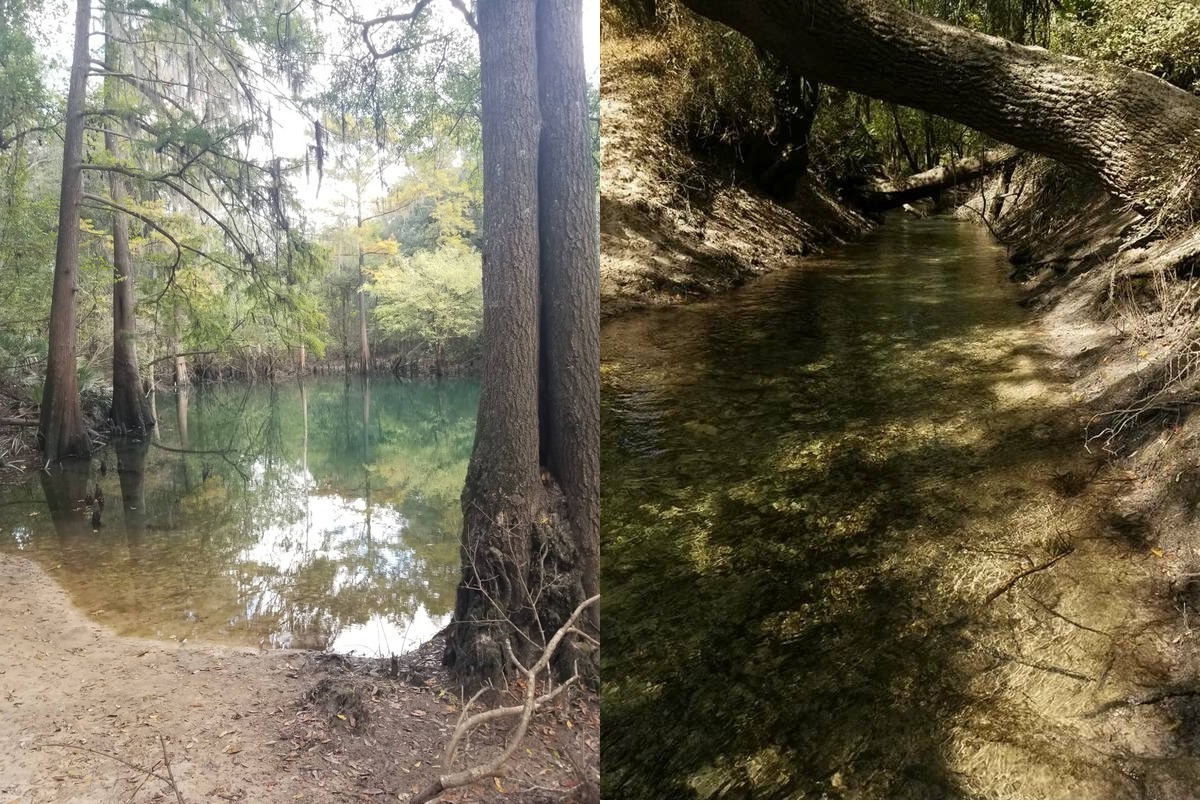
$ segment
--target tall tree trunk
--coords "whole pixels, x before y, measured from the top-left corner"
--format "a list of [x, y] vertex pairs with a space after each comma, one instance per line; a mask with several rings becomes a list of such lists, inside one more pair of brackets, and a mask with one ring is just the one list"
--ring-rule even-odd
[[76, 371], [76, 302], [82, 180], [84, 109], [89, 62], [88, 40], [90, 27], [90, 0], [77, 0], [75, 38], [65, 125], [59, 223], [49, 329], [49, 349], [47, 371], [41, 404], [38, 439], [46, 459], [56, 461], [69, 456], [85, 457], [91, 455], [92, 445], [83, 418]]
[[176, 300], [173, 311], [172, 346], [174, 356], [173, 361], [174, 382], [177, 388], [181, 388], [190, 384], [190, 377], [187, 365], [187, 359], [182, 353], [181, 340], [182, 328], [182, 309]]
[[489, 0], [478, 7], [484, 164], [483, 368], [476, 436], [463, 495], [463, 572], [446, 659], [459, 675], [473, 682], [500, 681], [508, 663], [503, 653], [505, 642], [520, 650], [524, 642], [511, 632], [531, 625], [522, 585], [530, 566], [530, 533], [545, 496], [539, 476], [538, 345], [538, 189], [539, 112], [537, 99], [534, 0]]
[[581, 565], [584, 594], [588, 597], [599, 593], [600, 386], [599, 259], [595, 185], [588, 120], [587, 90], [581, 27], [582, 9], [580, 0], [539, 0], [537, 13], [538, 91], [543, 114], [539, 166], [539, 213], [542, 335], [541, 353], [543, 410], [542, 433], [543, 462], [560, 486], [565, 496]]
[[[504, 680], [509, 645], [518, 660], [529, 661], [583, 599], [582, 564], [572, 524], [575, 517], [590, 517], [587, 507], [571, 510], [555, 477], [539, 471], [543, 421], [539, 409], [539, 311], [539, 115], [535, 0], [491, 0], [478, 6], [482, 91], [484, 168], [483, 374], [475, 443], [464, 490], [463, 571], [445, 660], [468, 686]], [[588, 362], [589, 327], [598, 322], [598, 315], [580, 332], [569, 331], [581, 309], [556, 322], [555, 335], [572, 340], [566, 352]], [[589, 438], [587, 417], [567, 410], [548, 432], [555, 439], [577, 426], [580, 437]], [[547, 383], [569, 393], [581, 380], [575, 370], [556, 364], [548, 367]], [[555, 672], [570, 672], [575, 656], [569, 648], [556, 656]], [[572, 482], [588, 484], [587, 465]], [[571, 214], [581, 209], [577, 202], [563, 198]], [[585, 365], [577, 369], [579, 374], [599, 371]], [[578, 230], [572, 225], [570, 238], [574, 243]], [[572, 287], [580, 280], [567, 277], [567, 286]]]
[[[147, 397], [143, 391], [136, 347], [136, 322], [133, 269], [129, 243], [128, 219], [123, 212], [112, 209], [112, 224], [114, 281], [113, 288], [113, 396], [110, 417], [116, 430], [135, 440], [143, 438], [148, 434], [154, 423]], [[111, 201], [117, 205], [126, 206], [127, 191], [125, 176], [111, 171], [109, 175]], [[120, 70], [119, 43], [110, 35], [106, 40], [105, 59], [111, 70]], [[106, 129], [104, 136], [106, 149], [112, 158], [119, 161], [121, 150], [116, 133]], [[109, 76], [105, 81], [105, 98], [115, 108], [119, 103], [117, 79]], [[116, 33], [115, 15], [111, 11], [106, 14], [106, 29], [111, 35]]]
[[365, 267], [365, 252], [362, 242], [362, 229], [364, 221], [362, 213], [362, 191], [359, 187], [357, 220], [358, 232], [358, 277], [359, 281], [358, 298], [359, 331], [360, 339], [360, 373], [365, 375], [369, 372], [370, 358], [370, 347], [368, 338], [367, 315], [367, 302], [366, 291], [367, 277]]
[[1200, 100], [1147, 73], [1104, 62], [1071, 58], [959, 28], [906, 11], [885, 0], [683, 0], [694, 11], [735, 28], [800, 73], [828, 83], [955, 120], [1017, 147], [1044, 155], [1098, 176], [1114, 194], [1153, 205], [1163, 184], [1176, 179], [1180, 164], [1197, 152], [1200, 141]]

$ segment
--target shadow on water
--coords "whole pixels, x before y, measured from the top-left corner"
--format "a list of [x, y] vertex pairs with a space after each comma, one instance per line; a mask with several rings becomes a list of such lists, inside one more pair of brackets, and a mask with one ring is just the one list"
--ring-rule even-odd
[[971, 681], [996, 661], [968, 648], [981, 593], [963, 580], [973, 551], [1002, 547], [1015, 514], [1037, 501], [1050, 468], [1079, 451], [1074, 431], [1063, 441], [1043, 423], [1056, 401], [1040, 397], [1053, 378], [1021, 329], [1024, 318], [1004, 280], [1004, 257], [976, 227], [936, 221], [890, 224], [869, 239], [711, 303], [617, 320], [604, 329], [602, 554], [605, 601], [602, 777], [606, 795], [617, 798], [754, 796], [957, 797], [969, 794], [945, 749], [970, 704]]
[[[19, 552], [38, 561], [70, 592], [77, 606], [125, 634], [267, 646], [303, 647], [386, 655], [414, 647], [445, 624], [452, 609], [459, 572], [460, 493], [473, 438], [479, 386], [475, 382], [411, 383], [377, 381], [367, 385], [339, 380], [283, 384], [200, 386], [154, 398], [161, 423], [151, 442], [115, 442], [90, 461], [31, 474], [25, 484], [0, 491], [0, 549]], [[97, 488], [105, 499], [101, 527], [92, 526], [90, 501]]]

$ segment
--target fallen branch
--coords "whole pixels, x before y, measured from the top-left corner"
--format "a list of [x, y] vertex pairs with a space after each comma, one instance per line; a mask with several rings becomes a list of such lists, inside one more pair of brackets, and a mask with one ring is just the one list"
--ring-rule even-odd
[[1050, 614], [1077, 628], [1111, 638], [1112, 634], [1083, 624], [1069, 618], [1031, 594], [1029, 597], [1042, 608]]
[[1188, 686], [1190, 687], [1173, 687], [1139, 696], [1111, 701], [1101, 705], [1094, 710], [1086, 714], [1087, 717], [1094, 717], [1114, 709], [1155, 704], [1172, 698], [1183, 697], [1200, 697], [1200, 687]]
[[159, 734], [159, 740], [163, 758], [163, 763], [167, 771], [171, 788], [175, 794], [177, 800], [177, 804], [185, 804], [183, 797], [175, 781], [171, 767], [164, 738]]
[[1074, 551], [1074, 547], [1070, 547], [1045, 562], [1032, 568], [1025, 570], [1014, 575], [990, 593], [984, 600], [984, 605], [989, 604], [1013, 587], [1018, 581], [1030, 575], [1048, 569]]
[[[149, 768], [140, 766], [115, 754], [83, 746], [56, 742], [46, 742], [40, 743], [35, 747], [56, 747], [93, 754], [113, 760], [139, 773], [144, 774], [147, 779], [153, 777], [168, 785], [175, 795], [177, 804], [186, 804], [174, 778], [166, 751], [165, 740], [159, 734], [159, 740], [163, 755], [162, 765], [166, 768], [167, 776], [163, 775], [156, 770], [160, 762]], [[145, 780], [135, 790], [135, 794], [141, 787]]]
[[0, 425], [23, 427], [35, 427], [40, 423], [36, 420], [16, 418], [0, 418]]
[[1064, 676], [1079, 681], [1090, 682], [1097, 681], [1093, 677], [1070, 669], [1037, 661], [1031, 661], [995, 648], [989, 647], [985, 649], [998, 659], [1010, 661], [1032, 669]]
[[525, 735], [533, 715], [540, 706], [556, 698], [580, 678], [578, 672], [541, 697], [536, 694], [538, 677], [548, 666], [561, 641], [569, 634], [576, 633], [575, 624], [584, 611], [599, 600], [599, 595], [594, 595], [578, 605], [569, 618], [547, 643], [536, 663], [528, 669], [517, 659], [509, 644], [505, 644], [507, 656], [525, 678], [525, 695], [523, 704], [489, 710], [464, 718], [469, 707], [479, 696], [478, 692], [466, 705], [447, 747], [442, 764], [443, 770], [449, 770], [459, 743], [471, 731], [484, 723], [504, 717], [520, 715], [520, 720], [501, 753], [491, 760], [456, 773], [444, 773], [424, 790], [411, 798], [408, 804], [424, 804], [448, 790], [469, 785], [495, 774], [517, 749]]
[[941, 166], [895, 181], [875, 181], [855, 190], [856, 200], [869, 209], [885, 209], [899, 206], [904, 203], [931, 196], [943, 190], [974, 179], [1012, 163], [1020, 155], [1018, 150], [1006, 145], [975, 156], [965, 157], [950, 164]]

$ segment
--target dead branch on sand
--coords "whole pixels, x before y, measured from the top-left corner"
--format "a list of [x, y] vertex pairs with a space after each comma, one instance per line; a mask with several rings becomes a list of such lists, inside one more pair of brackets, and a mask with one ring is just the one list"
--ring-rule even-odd
[[455, 773], [443, 772], [432, 784], [409, 800], [409, 804], [425, 804], [448, 790], [469, 785], [495, 774], [518, 748], [526, 733], [533, 716], [541, 707], [557, 698], [581, 677], [577, 673], [539, 697], [536, 693], [539, 678], [544, 671], [548, 674], [550, 661], [562, 640], [570, 634], [594, 644], [599, 644], [593, 637], [576, 628], [576, 623], [584, 611], [600, 599], [596, 594], [579, 604], [568, 619], [547, 643], [540, 657], [531, 667], [527, 668], [517, 659], [510, 644], [505, 643], [506, 656], [522, 674], [525, 684], [524, 700], [522, 704], [496, 708], [467, 716], [471, 706], [483, 692], [478, 693], [465, 705], [447, 746], [441, 766], [444, 771], [449, 771], [460, 743], [471, 731], [488, 722], [507, 717], [519, 716], [520, 720], [508, 739], [503, 750], [491, 760]]

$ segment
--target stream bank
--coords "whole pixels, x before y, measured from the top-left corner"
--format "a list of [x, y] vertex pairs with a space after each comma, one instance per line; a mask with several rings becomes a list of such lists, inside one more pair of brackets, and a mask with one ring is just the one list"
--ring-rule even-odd
[[[405, 800], [427, 786], [437, 772], [444, 744], [458, 717], [460, 702], [440, 665], [438, 640], [402, 659], [395, 677], [385, 665], [351, 664], [337, 657], [307, 651], [253, 650], [120, 636], [93, 623], [34, 562], [0, 553], [0, 740], [7, 748], [0, 760], [0, 795], [6, 800], [51, 804], [173, 799], [176, 787], [185, 801], [310, 802]], [[599, 735], [598, 705], [593, 693], [581, 691], [539, 716], [539, 725], [501, 776], [457, 792], [456, 802], [587, 800], [596, 783], [594, 767], [576, 771], [570, 757], [595, 756]], [[464, 757], [467, 762], [494, 748], [507, 732], [502, 727], [483, 731]], [[173, 783], [149, 774], [168, 775], [162, 760], [165, 746]]]
[[737, 162], [703, 156], [690, 149], [675, 120], [686, 86], [663, 66], [670, 63], [669, 44], [657, 38], [606, 32], [601, 41], [601, 115], [604, 122], [600, 165], [601, 317], [606, 319], [627, 311], [700, 299], [857, 237], [872, 226], [867, 219], [838, 201], [831, 192], [813, 182], [803, 182], [782, 202], [766, 197], [741, 175]]

